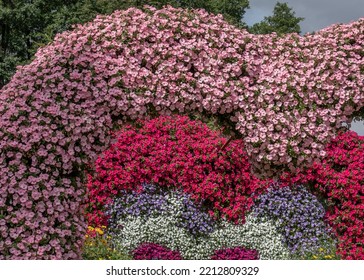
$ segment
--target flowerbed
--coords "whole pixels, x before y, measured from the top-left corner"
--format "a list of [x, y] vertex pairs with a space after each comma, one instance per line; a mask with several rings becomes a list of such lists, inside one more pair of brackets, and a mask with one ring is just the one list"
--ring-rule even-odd
[[[116, 250], [126, 255], [135, 254], [143, 244], [158, 244], [152, 249], [149, 245], [147, 250], [154, 251], [156, 255], [162, 255], [176, 258], [177, 251], [183, 259], [206, 259], [227, 256], [253, 257], [257, 259], [257, 255], [249, 251], [232, 254], [220, 252], [224, 249], [239, 250], [234, 248], [243, 245], [258, 251], [260, 259], [284, 259], [289, 257], [288, 248], [282, 243], [283, 238], [277, 231], [276, 227], [269, 220], [259, 221], [251, 216], [247, 216], [245, 225], [235, 224], [224, 219], [213, 220], [200, 206], [194, 204], [189, 196], [173, 189], [166, 191], [153, 185], [143, 185], [142, 190], [139, 195], [134, 192], [127, 196], [122, 196], [109, 206], [109, 221], [108, 230]], [[158, 202], [158, 207], [146, 207], [143, 203], [146, 197], [151, 201]], [[146, 255], [152, 256], [151, 252]], [[171, 251], [166, 252], [166, 248]], [[131, 201], [130, 197], [135, 198]]]

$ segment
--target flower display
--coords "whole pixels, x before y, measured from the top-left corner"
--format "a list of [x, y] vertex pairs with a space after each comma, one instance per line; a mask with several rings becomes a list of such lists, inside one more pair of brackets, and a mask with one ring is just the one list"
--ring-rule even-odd
[[304, 186], [297, 186], [281, 187], [276, 183], [270, 187], [266, 193], [258, 197], [256, 206], [254, 206], [252, 212], [257, 218], [266, 217], [274, 221], [277, 228], [284, 238], [285, 242], [290, 250], [291, 254], [302, 256], [311, 253], [317, 253], [322, 243], [331, 244], [332, 235], [324, 220], [325, 210], [316, 197], [307, 191]]
[[[225, 248], [243, 246], [248, 249], [252, 249], [257, 250], [259, 255], [259, 259], [266, 260], [289, 259], [291, 258], [290, 252], [287, 246], [284, 241], [284, 238], [282, 234], [280, 234], [273, 221], [269, 219], [265, 218], [258, 219], [252, 215], [248, 214], [246, 219], [246, 223], [241, 227], [241, 233], [239, 234], [242, 238], [238, 245], [237, 242], [231, 242], [231, 245], [226, 244]], [[232, 226], [229, 230], [223, 230], [231, 233], [227, 235], [225, 234], [219, 239], [225, 238], [229, 238], [233, 237], [232, 232], [236, 232], [236, 226]]]
[[[132, 191], [141, 192], [142, 184], [151, 182], [163, 188], [174, 186], [182, 192], [188, 194], [196, 202], [203, 203], [209, 209], [211, 214], [239, 222], [244, 221], [245, 213], [253, 204], [254, 197], [261, 193], [268, 187], [268, 183], [255, 177], [250, 171], [250, 166], [240, 140], [232, 140], [222, 151], [222, 146], [227, 142], [225, 138], [199, 121], [193, 121], [184, 116], [162, 116], [151, 120], [142, 122], [138, 127], [125, 126], [123, 130], [116, 133], [115, 142], [95, 161], [95, 169], [90, 176], [87, 184], [90, 199], [89, 224], [105, 224], [102, 206], [108, 205], [115, 196], [122, 197], [122, 191]], [[156, 195], [149, 199], [147, 193], [139, 203], [145, 205], [146, 212], [162, 206], [163, 195]], [[135, 210], [131, 209], [128, 211], [140, 211], [139, 205]], [[191, 214], [185, 211], [184, 215], [188, 215], [192, 218]], [[188, 219], [184, 219], [184, 223], [188, 223]]]
[[119, 197], [115, 198], [112, 205], [105, 214], [109, 217], [108, 222], [109, 231], [118, 227], [118, 219], [125, 218], [129, 215], [136, 217], [141, 216], [148, 218], [148, 217], [162, 214], [172, 216], [175, 220], [176, 225], [185, 229], [192, 235], [199, 235], [207, 234], [213, 231], [215, 222], [209, 214], [201, 209], [201, 205], [197, 205], [192, 201], [188, 195], [175, 191], [173, 192], [161, 189], [154, 185], [150, 184], [143, 184], [142, 193], [132, 192], [122, 192]]
[[[201, 208], [197, 207], [187, 195], [181, 195], [177, 190], [161, 191], [155, 186], [148, 184], [143, 186], [144, 191], [137, 194], [133, 191], [128, 195], [115, 199], [107, 213], [109, 217], [108, 230], [116, 250], [126, 255], [132, 254], [143, 244], [158, 244], [179, 253], [183, 259], [209, 259], [217, 250], [226, 249], [242, 246], [256, 250], [262, 259], [280, 259], [289, 258], [288, 248], [283, 243], [283, 238], [277, 231], [273, 223], [267, 220], [259, 221], [253, 217], [247, 217], [247, 222], [243, 225], [236, 224], [223, 219], [213, 221], [207, 212], [203, 213]], [[257, 257], [250, 251], [244, 252], [237, 248], [234, 257]], [[150, 198], [150, 207], [145, 207], [146, 195]], [[154, 207], [157, 200], [164, 201], [158, 207]], [[201, 217], [185, 223], [184, 221], [192, 217]], [[149, 249], [143, 249], [143, 251], [153, 250], [153, 246]], [[152, 209], [152, 211], [142, 211], [145, 209]], [[228, 255], [222, 252], [219, 256]], [[159, 199], [164, 196], [164, 200]]]
[[174, 220], [167, 216], [159, 215], [161, 216], [152, 217], [145, 220], [141, 217], [130, 217], [126, 220], [118, 221], [122, 226], [118, 233], [113, 236], [114, 245], [117, 250], [125, 254], [129, 254], [141, 244], [146, 242], [160, 244], [180, 253], [183, 259], [195, 259], [200, 260], [205, 259], [209, 259], [214, 252], [220, 249], [241, 246], [254, 249], [258, 251], [260, 255], [260, 259], [289, 259], [289, 252], [283, 243], [283, 239], [272, 223], [251, 222], [244, 226], [238, 226], [234, 224], [230, 224], [216, 230], [208, 236], [195, 237], [182, 228], [176, 226]]
[[[230, 145], [227, 152], [235, 149], [244, 160], [235, 162], [234, 173], [221, 174], [218, 170], [230, 168], [214, 149], [216, 145], [208, 145], [208, 149], [201, 147], [201, 154], [170, 169], [166, 162], [160, 161], [153, 164], [153, 168], [166, 166], [165, 172], [183, 172], [183, 189], [199, 198], [212, 197], [211, 202], [219, 212], [230, 218], [242, 217], [251, 200], [256, 187], [255, 180], [251, 175], [235, 175], [240, 172], [247, 174], [251, 166], [256, 174], [263, 177], [270, 177], [286, 170], [295, 171], [325, 157], [324, 146], [336, 135], [342, 124], [364, 105], [363, 83], [364, 79], [363, 63], [364, 19], [345, 25], [334, 25], [314, 34], [302, 36], [291, 34], [281, 37], [275, 35], [254, 35], [230, 25], [221, 16], [215, 16], [204, 11], [176, 9], [169, 6], [159, 10], [146, 6], [143, 10], [132, 8], [105, 16], [99, 16], [93, 21], [57, 35], [53, 43], [40, 48], [29, 65], [20, 66], [10, 82], [0, 90], [0, 259], [77, 259], [81, 257], [87, 223], [84, 216], [86, 198], [85, 173], [96, 158], [110, 145], [113, 135], [110, 131], [121, 126], [126, 121], [149, 118], [153, 116], [196, 112], [213, 115], [232, 123], [241, 140]], [[195, 176], [198, 183], [189, 181], [192, 161], [198, 169], [204, 167], [208, 159], [221, 166], [216, 170], [207, 170], [214, 184]], [[356, 205], [354, 210], [335, 210], [346, 216], [360, 216], [363, 211]], [[360, 235], [360, 225], [347, 231], [344, 220], [340, 230]], [[131, 173], [127, 177], [131, 186], [140, 178]], [[362, 254], [362, 247], [352, 247], [352, 254]], [[160, 174], [148, 182], [160, 183], [156, 178], [171, 178]], [[227, 182], [237, 186], [233, 191], [226, 188]], [[148, 170], [138, 176], [149, 176]], [[200, 156], [202, 164], [195, 164]], [[204, 174], [205, 170], [199, 170], [196, 174]], [[126, 182], [117, 182], [118, 187]], [[112, 189], [110, 182], [106, 188]]]
[[338, 247], [338, 254], [345, 259], [364, 259], [364, 178], [364, 136], [358, 136], [355, 132], [346, 132], [339, 135], [328, 144], [325, 151], [327, 154], [323, 161], [315, 163], [312, 167], [293, 176], [290, 174], [286, 174], [281, 178], [287, 183], [304, 183], [310, 186], [317, 196], [326, 201], [327, 206], [326, 217], [336, 234], [339, 240]]
[[83, 259], [88, 260], [103, 260], [130, 259], [130, 256], [121, 253], [115, 250], [111, 246], [111, 237], [105, 234], [106, 228], [107, 227], [103, 226], [101, 228], [89, 226], [87, 230], [87, 235], [86, 233], [85, 240], [82, 255]]
[[255, 250], [250, 250], [246, 249], [243, 247], [234, 247], [236, 248], [221, 249], [216, 251], [212, 257], [210, 258], [213, 260], [257, 260], [258, 258], [258, 252]]
[[88, 226], [87, 231], [86, 238], [91, 237], [95, 237], [97, 235], [101, 235], [99, 236], [103, 235], [106, 228], [106, 226], [101, 226], [100, 228], [98, 227], [95, 228], [91, 226]]
[[156, 244], [150, 243], [146, 243], [141, 245], [133, 251], [133, 259], [138, 260], [180, 260], [182, 259], [179, 253], [179, 252], [169, 250], [163, 246]]

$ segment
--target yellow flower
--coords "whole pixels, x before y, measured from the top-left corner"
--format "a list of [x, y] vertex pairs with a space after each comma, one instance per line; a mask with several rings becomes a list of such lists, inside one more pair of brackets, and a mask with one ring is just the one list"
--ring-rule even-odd
[[102, 230], [99, 228], [95, 228], [95, 230], [98, 234], [103, 235], [104, 234], [103, 230]]
[[331, 259], [333, 257], [330, 255], [325, 255], [326, 260], [327, 259]]
[[319, 251], [322, 252], [325, 250], [323, 248], [319, 248]]
[[93, 231], [95, 229], [91, 226], [88, 226], [88, 230]]
[[315, 259], [317, 259], [317, 256], [315, 255], [312, 257]]

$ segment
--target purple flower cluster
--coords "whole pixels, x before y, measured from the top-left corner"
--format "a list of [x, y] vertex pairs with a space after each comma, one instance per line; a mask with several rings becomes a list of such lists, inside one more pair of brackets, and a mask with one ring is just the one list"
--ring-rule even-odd
[[134, 192], [121, 191], [119, 196], [114, 199], [112, 204], [105, 212], [109, 217], [108, 224], [109, 228], [113, 228], [117, 227], [117, 222], [120, 218], [124, 218], [129, 215], [136, 216], [149, 216], [155, 211], [159, 212], [163, 212], [167, 203], [165, 195], [165, 191], [157, 189], [154, 185], [148, 184], [143, 184], [143, 191], [140, 193]]
[[[211, 233], [214, 229], [215, 220], [204, 210], [201, 204], [196, 204], [189, 196], [189, 195], [160, 188], [152, 184], [143, 184], [141, 192], [131, 191], [133, 192], [122, 191], [118, 197], [114, 199], [113, 204], [109, 206], [105, 213], [109, 216], [108, 223], [108, 227], [111, 232], [119, 227], [117, 221], [128, 216], [142, 216], [147, 218], [155, 213], [160, 214], [172, 215], [176, 217], [176, 226], [184, 228], [189, 231], [192, 235], [207, 234]], [[175, 208], [179, 206], [179, 210]]]
[[182, 260], [182, 258], [179, 252], [175, 251], [173, 251], [161, 245], [152, 243], [143, 243], [137, 248], [133, 251], [133, 259], [136, 260]]
[[325, 210], [316, 197], [307, 191], [303, 186], [283, 187], [279, 187], [279, 184], [273, 184], [267, 192], [258, 197], [256, 204], [253, 208], [253, 212], [258, 218], [267, 217], [275, 221], [277, 228], [281, 233], [285, 239], [285, 241], [292, 254], [302, 255], [308, 252], [313, 252], [319, 248], [321, 243], [329, 238], [330, 232], [324, 221]]
[[211, 233], [214, 229], [214, 221], [211, 217], [207, 212], [203, 212], [201, 204], [198, 204], [190, 199], [187, 194], [180, 197], [183, 205], [182, 211], [180, 215], [180, 219], [177, 222], [177, 226], [185, 228], [189, 230], [192, 235], [203, 234], [207, 234]]
[[259, 256], [258, 251], [254, 250], [247, 249], [243, 247], [236, 247], [234, 248], [229, 248], [217, 250], [211, 258], [213, 260], [258, 260]]

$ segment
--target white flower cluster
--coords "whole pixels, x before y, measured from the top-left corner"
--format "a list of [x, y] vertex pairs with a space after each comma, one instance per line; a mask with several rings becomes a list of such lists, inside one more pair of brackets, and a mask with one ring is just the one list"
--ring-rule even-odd
[[284, 239], [282, 235], [278, 232], [273, 222], [268, 219], [260, 219], [258, 222], [258, 219], [252, 215], [247, 215], [246, 222], [243, 226], [244, 230], [242, 233], [243, 238], [242, 242], [246, 247], [258, 250], [261, 259], [271, 260], [276, 259], [289, 259], [290, 255], [288, 247], [284, 243]]
[[235, 225], [226, 221], [221, 222], [215, 231], [208, 235], [195, 237], [190, 234], [184, 229], [176, 226], [176, 222], [173, 215], [150, 216], [147, 220], [142, 217], [136, 217], [130, 216], [118, 222], [124, 227], [115, 237], [114, 241], [117, 249], [125, 253], [129, 253], [138, 247], [141, 243], [150, 242], [163, 245], [172, 250], [179, 251], [181, 255], [184, 259], [209, 259], [215, 251], [219, 249], [243, 246], [249, 249], [256, 249], [259, 253], [261, 259], [289, 259], [289, 254], [288, 250], [283, 244], [282, 237], [271, 222], [267, 221], [259, 222], [253, 216], [248, 216], [245, 225]]

